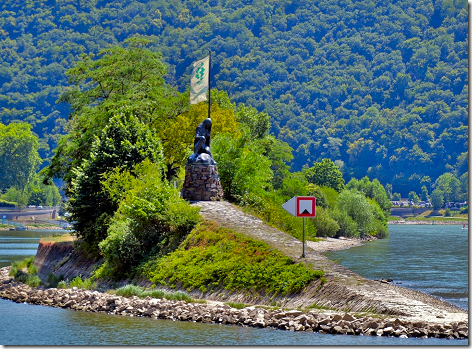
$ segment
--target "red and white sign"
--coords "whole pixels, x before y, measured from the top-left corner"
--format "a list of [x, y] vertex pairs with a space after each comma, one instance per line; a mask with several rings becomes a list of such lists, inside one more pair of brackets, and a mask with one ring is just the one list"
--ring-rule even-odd
[[315, 217], [316, 213], [316, 197], [294, 197], [288, 201], [284, 204], [282, 206], [286, 211], [297, 217]]

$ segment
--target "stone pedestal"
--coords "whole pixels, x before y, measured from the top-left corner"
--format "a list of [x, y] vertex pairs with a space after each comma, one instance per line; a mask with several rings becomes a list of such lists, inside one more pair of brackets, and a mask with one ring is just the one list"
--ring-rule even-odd
[[216, 163], [211, 164], [207, 163], [187, 162], [185, 169], [185, 179], [181, 193], [183, 199], [190, 201], [216, 201], [223, 200], [223, 190], [221, 185]]

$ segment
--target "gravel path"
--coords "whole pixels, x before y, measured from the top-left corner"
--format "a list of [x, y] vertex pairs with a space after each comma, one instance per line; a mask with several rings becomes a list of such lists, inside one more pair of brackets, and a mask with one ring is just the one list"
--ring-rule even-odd
[[244, 212], [236, 206], [224, 201], [214, 202], [200, 201], [191, 203], [200, 207], [202, 216], [207, 219], [215, 222], [221, 226], [263, 241], [290, 257], [296, 262], [302, 262], [310, 265], [315, 269], [324, 270], [327, 281], [323, 286], [318, 281], [307, 287], [303, 295], [294, 296], [291, 300], [286, 300], [286, 306], [308, 306], [314, 304], [318, 306], [340, 311], [365, 311], [369, 310], [386, 315], [393, 315], [411, 320], [424, 321], [430, 323], [447, 323], [459, 321], [464, 321], [468, 323], [468, 312], [456, 306], [429, 295], [423, 293], [382, 282], [366, 279], [342, 266], [331, 261], [320, 253], [332, 249], [342, 249], [361, 244], [359, 240], [345, 239], [346, 240], [328, 238], [320, 242], [308, 242], [305, 248], [305, 258], [301, 258], [302, 244], [299, 240], [266, 224], [261, 220]]

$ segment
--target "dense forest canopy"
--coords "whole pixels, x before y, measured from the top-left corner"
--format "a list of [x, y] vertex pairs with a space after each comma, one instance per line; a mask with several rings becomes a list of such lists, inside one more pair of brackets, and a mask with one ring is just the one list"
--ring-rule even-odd
[[292, 169], [296, 171], [324, 158], [330, 158], [340, 167], [346, 180], [368, 176], [390, 184], [405, 197], [411, 189], [420, 194], [423, 185], [430, 187], [444, 172], [451, 172], [458, 178], [468, 170], [468, 6], [466, 0], [332, 1], [327, 0], [307, 1], [164, 0], [134, 1], [66, 0], [4, 0], [0, 6], [0, 122], [6, 125], [20, 121], [29, 123], [41, 141], [41, 157], [49, 158], [66, 126], [69, 112], [67, 104], [55, 102], [69, 88], [65, 72], [77, 62], [81, 54], [97, 53], [103, 48], [122, 43], [131, 36], [142, 35], [154, 40], [149, 49], [161, 52], [169, 72], [167, 82], [182, 91], [187, 89], [192, 62], [203, 57], [211, 48], [213, 55], [212, 86], [227, 92], [234, 102], [248, 104], [271, 116], [271, 132], [294, 149]]

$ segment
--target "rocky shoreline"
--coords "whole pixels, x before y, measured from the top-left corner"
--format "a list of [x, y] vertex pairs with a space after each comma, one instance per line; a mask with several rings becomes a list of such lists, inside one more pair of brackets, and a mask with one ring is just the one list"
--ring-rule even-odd
[[147, 297], [143, 299], [134, 296], [129, 298], [105, 293], [74, 288], [70, 289], [62, 289], [39, 287], [30, 287], [22, 283], [15, 282], [13, 277], [9, 276], [10, 267], [0, 268], [0, 297], [19, 303], [25, 303], [58, 307], [67, 309], [91, 312], [99, 312], [116, 315], [144, 317], [173, 320], [236, 325], [297, 331], [352, 335], [388, 336], [405, 338], [410, 337], [429, 338], [468, 339], [468, 323], [464, 321], [459, 321], [447, 324], [430, 324], [420, 321], [412, 322], [393, 317], [381, 316], [377, 317], [367, 316], [360, 316], [346, 312], [338, 312], [318, 310], [312, 310], [305, 312], [298, 310], [287, 310], [279, 308], [261, 307], [252, 306], [241, 309], [237, 309], [221, 302], [208, 301], [204, 303], [192, 303]]

